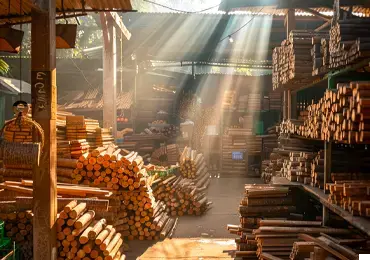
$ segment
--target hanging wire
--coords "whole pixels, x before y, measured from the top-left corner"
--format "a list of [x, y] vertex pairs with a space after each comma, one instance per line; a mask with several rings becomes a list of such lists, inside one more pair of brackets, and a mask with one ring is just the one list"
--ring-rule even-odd
[[232, 39], [231, 36], [237, 33], [249, 24], [249, 23], [253, 21], [255, 17], [261, 13], [264, 8], [263, 6], [258, 12], [252, 15], [252, 18], [238, 29], [225, 37], [220, 40], [219, 43], [225, 40], [226, 39]]
[[220, 3], [214, 6], [198, 11], [186, 11], [177, 9], [160, 4], [149, 0], [143, 0], [146, 2], [162, 7], [173, 11], [185, 13], [199, 13], [203, 12], [208, 11], [215, 8], [220, 6], [224, 1], [224, 0], [220, 2]]

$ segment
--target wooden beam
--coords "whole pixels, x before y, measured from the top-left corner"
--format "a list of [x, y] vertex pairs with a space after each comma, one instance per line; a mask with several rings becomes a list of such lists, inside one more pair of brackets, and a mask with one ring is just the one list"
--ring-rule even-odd
[[129, 30], [127, 29], [122, 20], [120, 16], [115, 12], [107, 12], [106, 15], [107, 19], [112, 19], [113, 21], [114, 26], [125, 36], [127, 40], [130, 40], [131, 36], [131, 34]]
[[40, 124], [44, 132], [45, 140], [43, 149], [40, 160], [40, 165], [35, 165], [33, 171], [33, 179], [34, 183], [33, 196], [33, 211], [34, 215], [33, 224], [33, 259], [56, 259], [57, 255], [55, 222], [57, 217], [56, 168], [56, 111], [57, 107], [56, 96], [56, 68], [55, 29], [55, 0], [35, 0], [34, 3], [36, 7], [32, 9], [31, 36], [32, 34], [31, 49], [32, 57], [31, 64], [32, 108], [32, 116], [34, 120]]
[[302, 8], [303, 11], [314, 15], [317, 17], [322, 19], [326, 21], [331, 21], [331, 17], [321, 14], [321, 13], [309, 8]]
[[116, 105], [117, 73], [116, 36], [116, 29], [113, 25], [112, 19], [107, 19], [107, 15], [101, 12], [100, 16], [103, 34], [104, 45], [103, 52], [103, 115], [103, 128], [112, 128], [112, 132], [113, 136], [116, 136], [117, 125], [116, 118], [117, 114]]
[[325, 23], [314, 30], [316, 32], [318, 32], [330, 26], [331, 25], [331, 21], [329, 21], [325, 22]]
[[295, 9], [288, 9], [288, 10], [285, 16], [285, 21], [286, 35], [287, 35], [286, 38], [287, 40], [289, 37], [290, 32], [296, 28], [295, 15]]

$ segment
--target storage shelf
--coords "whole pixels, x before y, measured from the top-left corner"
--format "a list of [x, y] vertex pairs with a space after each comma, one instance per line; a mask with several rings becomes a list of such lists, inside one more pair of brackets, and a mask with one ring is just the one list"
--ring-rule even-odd
[[329, 195], [324, 193], [324, 191], [318, 188], [310, 186], [295, 182], [287, 182], [279, 180], [273, 184], [280, 185], [286, 185], [298, 187], [305, 191], [314, 198], [318, 200], [320, 203], [331, 211], [340, 216], [349, 223], [353, 226], [357, 228], [365, 233], [370, 236], [370, 219], [364, 217], [354, 216], [350, 213], [339, 206], [331, 203], [328, 200]]

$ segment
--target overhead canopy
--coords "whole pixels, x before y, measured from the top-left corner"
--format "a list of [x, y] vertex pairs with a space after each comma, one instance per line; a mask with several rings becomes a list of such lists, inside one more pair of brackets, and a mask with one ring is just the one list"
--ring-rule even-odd
[[[56, 0], [56, 9], [57, 17], [63, 17], [63, 13], [69, 16], [80, 15], [88, 13], [86, 12], [111, 11], [119, 11], [123, 12], [128, 11], [132, 11], [132, 6], [130, 0], [62, 0]], [[23, 22], [31, 22], [31, 10], [33, 6], [33, 0], [19, 0], [15, 1], [7, 0], [0, 0], [0, 24], [11, 24]]]
[[[31, 86], [29, 83], [16, 79], [8, 78], [4, 77], [0, 77], [0, 92], [2, 92], [8, 94], [16, 95], [22, 92], [22, 93], [31, 94]], [[21, 85], [22, 82], [22, 87]]]

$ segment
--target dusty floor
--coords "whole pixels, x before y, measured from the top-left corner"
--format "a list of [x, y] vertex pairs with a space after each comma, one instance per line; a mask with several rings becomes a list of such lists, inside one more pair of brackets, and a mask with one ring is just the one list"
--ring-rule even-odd
[[137, 259], [144, 260], [164, 260], [169, 259], [194, 260], [231, 259], [228, 255], [223, 253], [223, 250], [229, 250], [234, 249], [234, 242], [235, 236], [229, 234], [226, 230], [226, 224], [238, 224], [239, 222], [237, 211], [238, 205], [242, 196], [244, 184], [253, 183], [262, 183], [260, 179], [236, 177], [230, 178], [213, 178], [208, 191], [208, 199], [213, 202], [213, 207], [204, 216], [198, 217], [183, 217], [179, 219], [178, 225], [174, 234], [173, 239], [168, 239], [154, 244], [149, 241], [136, 241], [129, 243], [132, 251], [127, 253], [127, 260], [133, 260]]

